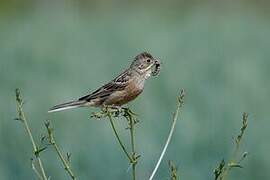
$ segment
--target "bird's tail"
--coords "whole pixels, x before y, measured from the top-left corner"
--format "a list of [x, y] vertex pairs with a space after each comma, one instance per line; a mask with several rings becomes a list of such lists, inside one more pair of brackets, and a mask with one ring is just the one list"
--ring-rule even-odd
[[54, 107], [50, 108], [48, 112], [51, 113], [51, 112], [55, 112], [64, 110], [71, 109], [84, 106], [86, 102], [87, 101], [81, 100], [74, 100], [76, 101], [72, 101], [65, 103], [53, 106]]

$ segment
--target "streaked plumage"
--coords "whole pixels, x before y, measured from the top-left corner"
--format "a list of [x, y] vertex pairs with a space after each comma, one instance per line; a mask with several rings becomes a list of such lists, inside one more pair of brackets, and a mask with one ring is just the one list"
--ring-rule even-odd
[[69, 102], [57, 105], [51, 108], [48, 112], [54, 112], [73, 108], [80, 107], [91, 106], [95, 107], [112, 106], [120, 106], [134, 99], [143, 91], [145, 80], [152, 75], [158, 74], [160, 65], [159, 61], [155, 59], [147, 52], [143, 52], [135, 57], [130, 67], [114, 79], [108, 83], [97, 89], [97, 90], [74, 101]]

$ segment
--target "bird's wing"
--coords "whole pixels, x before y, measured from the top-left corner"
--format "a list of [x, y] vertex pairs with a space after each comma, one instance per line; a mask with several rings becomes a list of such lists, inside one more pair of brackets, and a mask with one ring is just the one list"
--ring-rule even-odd
[[124, 89], [128, 83], [130, 79], [131, 73], [127, 70], [125, 71], [113, 80], [110, 82], [104, 85], [95, 91], [90, 94], [87, 95], [80, 98], [78, 99], [81, 100], [90, 101], [97, 98], [101, 98], [102, 99], [107, 97], [111, 95], [112, 93], [116, 91], [120, 91]]

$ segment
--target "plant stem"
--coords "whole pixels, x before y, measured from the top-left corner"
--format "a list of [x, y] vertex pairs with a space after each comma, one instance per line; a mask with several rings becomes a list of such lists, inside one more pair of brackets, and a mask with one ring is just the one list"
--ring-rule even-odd
[[111, 112], [108, 112], [108, 117], [114, 133], [117, 139], [117, 140], [119, 143], [123, 151], [129, 160], [131, 164], [132, 162], [133, 164], [133, 158], [130, 156], [121, 140], [117, 132], [114, 124], [112, 118]]
[[31, 165], [33, 170], [36, 174], [39, 180], [43, 180], [43, 178], [39, 172], [36, 168], [34, 162], [34, 161], [31, 157]]
[[132, 167], [132, 180], [136, 180], [136, 166], [138, 157], [137, 156], [135, 150], [135, 143], [134, 128], [136, 123], [134, 117], [133, 119], [133, 114], [129, 109], [125, 108], [121, 109], [124, 110], [123, 115], [127, 120], [128, 124], [128, 128], [130, 132], [131, 153], [131, 156], [128, 152], [126, 148], [122, 142], [117, 132], [112, 119], [112, 115], [110, 110], [108, 111], [107, 112], [107, 116], [108, 116], [114, 133], [122, 149], [126, 155], [129, 160]]
[[[39, 151], [35, 142], [33, 136], [29, 127], [28, 122], [23, 111], [22, 105], [23, 106], [22, 98], [21, 98], [19, 89], [16, 89], [16, 103], [17, 107], [18, 119], [19, 120], [23, 123], [27, 133], [29, 137], [32, 144], [34, 154], [38, 162], [40, 169], [41, 173], [40, 177], [41, 176], [43, 180], [47, 180], [47, 179], [44, 168], [42, 162], [40, 158], [40, 151]], [[39, 171], [34, 171], [37, 172]]]
[[135, 180], [136, 180], [136, 166], [137, 162], [136, 161], [137, 159], [135, 149], [134, 131], [135, 122], [134, 119], [131, 114], [128, 114], [127, 117], [129, 123], [130, 137], [131, 143], [131, 147], [132, 153], [131, 151], [133, 163], [132, 164], [132, 179]]
[[64, 167], [64, 168], [67, 172], [71, 178], [71, 179], [76, 180], [76, 178], [69, 165], [67, 161], [62, 154], [58, 146], [55, 141], [52, 131], [52, 128], [51, 130], [50, 125], [48, 121], [46, 124], [45, 122], [45, 125], [47, 129], [48, 134], [49, 142], [54, 148]]
[[248, 115], [247, 113], [243, 113], [242, 116], [242, 125], [240, 129], [240, 132], [235, 139], [235, 147], [231, 157], [229, 161], [224, 168], [223, 172], [221, 174], [218, 178], [220, 180], [225, 180], [227, 178], [229, 171], [235, 166], [230, 166], [233, 164], [239, 165], [240, 167], [240, 163], [246, 156], [246, 155], [243, 157], [238, 161], [237, 162], [237, 157], [239, 152], [240, 144], [243, 137], [245, 131], [247, 127]]
[[185, 96], [184, 90], [181, 90], [181, 92], [178, 98], [178, 101], [176, 110], [173, 117], [173, 120], [170, 132], [169, 131], [169, 135], [167, 139], [164, 147], [161, 154], [155, 167], [149, 179], [150, 180], [152, 180], [164, 156], [168, 146], [171, 140], [173, 132], [174, 132], [175, 127], [179, 112], [180, 108], [183, 104], [184, 94]]

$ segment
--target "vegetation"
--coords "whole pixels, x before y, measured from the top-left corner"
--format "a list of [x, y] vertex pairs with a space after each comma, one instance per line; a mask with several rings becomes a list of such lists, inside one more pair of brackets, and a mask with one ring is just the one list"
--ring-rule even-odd
[[[136, 114], [128, 108], [114, 108], [104, 107], [100, 112], [92, 113], [91, 118], [101, 119], [108, 118], [112, 128], [115, 137], [118, 142], [123, 154], [127, 159], [130, 164], [131, 168], [131, 179], [136, 180], [136, 166], [138, 163], [140, 156], [136, 151], [135, 140], [135, 128], [137, 123], [140, 123], [136, 118]], [[33, 152], [33, 158], [31, 158], [33, 172], [34, 171], [39, 179], [44, 180], [50, 179], [46, 175], [41, 157], [41, 153], [46, 150], [50, 146], [52, 146], [60, 160], [63, 167], [71, 179], [75, 180], [76, 177], [70, 165], [70, 160], [71, 154], [67, 153], [66, 157], [64, 156], [56, 142], [53, 133], [53, 129], [50, 122], [48, 121], [45, 122], [45, 126], [47, 131], [47, 136], [43, 136], [41, 139], [41, 144], [45, 144], [45, 146], [38, 146], [34, 139], [32, 133], [25, 115], [23, 111], [23, 101], [19, 89], [16, 89], [16, 95], [17, 113], [18, 117], [15, 119], [22, 122], [32, 144]], [[247, 154], [245, 151], [240, 158], [238, 156], [240, 148], [240, 144], [247, 126], [247, 121], [248, 117], [247, 113], [243, 113], [242, 120], [242, 126], [240, 129], [240, 133], [236, 136], [235, 141], [235, 148], [231, 158], [227, 163], [223, 159], [219, 164], [217, 168], [214, 171], [215, 180], [225, 180], [230, 170], [234, 168], [242, 168], [241, 162], [246, 158]], [[177, 98], [177, 107], [175, 112], [173, 116], [173, 120], [171, 128], [167, 139], [164, 147], [153, 171], [150, 176], [149, 180], [153, 179], [165, 154], [165, 153], [170, 142], [174, 131], [180, 108], [183, 106], [185, 94], [184, 90], [182, 90]], [[122, 140], [114, 123], [114, 118], [122, 118], [122, 117], [126, 119], [127, 123], [126, 129], [129, 130], [130, 138], [130, 148], [128, 148]], [[172, 161], [169, 161], [169, 174], [170, 180], [175, 180], [179, 179], [177, 172], [177, 168]], [[45, 140], [48, 143], [44, 143]], [[37, 162], [38, 166], [35, 166]]]

